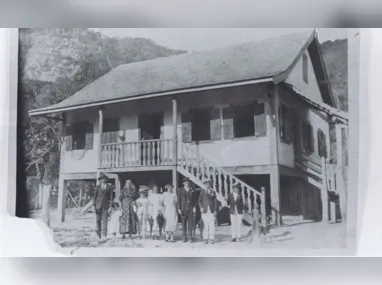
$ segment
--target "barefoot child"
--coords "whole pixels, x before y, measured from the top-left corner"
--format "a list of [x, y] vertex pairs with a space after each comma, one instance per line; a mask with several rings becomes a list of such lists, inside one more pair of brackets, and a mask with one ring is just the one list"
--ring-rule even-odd
[[147, 196], [148, 187], [146, 186], [140, 186], [139, 192], [140, 198], [137, 199], [136, 202], [138, 222], [138, 235], [141, 240], [141, 238], [145, 239], [146, 237], [146, 229], [149, 213], [148, 204], [149, 202]]
[[116, 234], [119, 230], [120, 224], [120, 218], [122, 214], [122, 211], [120, 210], [119, 203], [115, 201], [114, 201], [112, 205], [112, 206], [110, 214], [110, 220], [109, 233], [113, 235], [113, 238], [117, 237], [116, 236]]

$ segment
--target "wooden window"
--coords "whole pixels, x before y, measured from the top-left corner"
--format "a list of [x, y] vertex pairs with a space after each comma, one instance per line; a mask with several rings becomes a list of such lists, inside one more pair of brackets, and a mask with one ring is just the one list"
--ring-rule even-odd
[[192, 141], [199, 141], [210, 140], [211, 138], [211, 129], [210, 125], [211, 113], [211, 109], [209, 108], [205, 108], [201, 109], [195, 109], [191, 110], [192, 116], [191, 115], [192, 125], [192, 131], [191, 129], [192, 137]]
[[67, 126], [66, 129], [66, 150], [70, 151], [71, 150], [93, 149], [93, 126], [90, 122], [84, 121], [82, 122], [78, 122], [74, 124], [71, 126]]
[[327, 151], [326, 136], [324, 132], [320, 129], [319, 128], [317, 132], [318, 146], [318, 152], [320, 157], [327, 157]]
[[301, 126], [302, 136], [303, 146], [305, 153], [309, 154], [314, 152], [314, 142], [313, 131], [312, 126], [308, 123], [303, 121], [301, 122]]
[[221, 123], [220, 108], [213, 108], [210, 113], [210, 139], [213, 140], [220, 140], [221, 138]]
[[182, 131], [182, 141], [188, 143], [186, 142], [191, 142], [192, 136], [192, 115], [190, 111], [186, 111], [188, 112], [183, 112], [181, 117]]
[[258, 103], [256, 102], [254, 106], [254, 123], [255, 135], [258, 136], [265, 136], [267, 131], [266, 126], [266, 121], [265, 104], [263, 103]]
[[303, 54], [303, 79], [307, 84], [308, 82], [308, 58], [306, 54]]
[[119, 119], [117, 118], [108, 118], [110, 119], [105, 119], [103, 125], [102, 144], [112, 143], [116, 143], [118, 142], [119, 134]]
[[234, 119], [234, 115], [233, 108], [231, 107], [225, 107], [227, 108], [223, 108], [223, 133], [224, 139], [232, 139], [234, 136], [234, 126], [233, 128], [234, 122], [233, 124]]
[[239, 138], [253, 136], [255, 135], [254, 116], [254, 105], [252, 104], [245, 104], [247, 105], [235, 106], [233, 108], [234, 112], [233, 125], [234, 136], [235, 138]]

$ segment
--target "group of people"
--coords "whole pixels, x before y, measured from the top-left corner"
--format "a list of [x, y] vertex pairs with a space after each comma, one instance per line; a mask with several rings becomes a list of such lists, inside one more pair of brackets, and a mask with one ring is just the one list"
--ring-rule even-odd
[[99, 238], [105, 239], [109, 233], [115, 238], [117, 233], [122, 234], [122, 238], [136, 236], [141, 239], [145, 239], [148, 233], [152, 239], [159, 239], [165, 231], [165, 241], [174, 242], [174, 236], [178, 223], [178, 214], [181, 218], [183, 242], [196, 242], [196, 229], [199, 225], [201, 240], [205, 243], [215, 243], [215, 224], [219, 203], [230, 208], [232, 242], [239, 241], [241, 237], [241, 227], [244, 204], [239, 189], [239, 184], [232, 185], [233, 191], [229, 195], [227, 200], [214, 191], [211, 180], [207, 179], [203, 182], [205, 188], [200, 191], [193, 188], [190, 181], [186, 178], [183, 182], [183, 186], [175, 194], [173, 184], [166, 184], [164, 193], [160, 193], [158, 185], [151, 187], [141, 185], [137, 191], [131, 180], [127, 180], [118, 200], [112, 198], [113, 188], [108, 182], [108, 177], [102, 173], [99, 178], [100, 183], [97, 185], [93, 201], [96, 217], [97, 234]]

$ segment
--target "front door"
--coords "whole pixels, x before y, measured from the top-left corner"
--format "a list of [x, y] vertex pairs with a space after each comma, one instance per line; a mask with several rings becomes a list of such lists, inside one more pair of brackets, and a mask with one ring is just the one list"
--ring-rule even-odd
[[148, 113], [139, 115], [138, 120], [138, 124], [140, 131], [140, 141], [143, 141], [140, 143], [141, 155], [141, 165], [145, 165], [147, 166], [160, 164], [160, 147], [161, 145], [159, 140], [163, 138], [163, 123], [164, 117], [163, 113]]

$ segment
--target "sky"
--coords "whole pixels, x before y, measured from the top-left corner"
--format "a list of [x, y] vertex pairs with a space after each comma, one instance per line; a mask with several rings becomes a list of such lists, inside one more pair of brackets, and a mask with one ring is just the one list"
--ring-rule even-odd
[[[151, 39], [158, 44], [169, 48], [190, 51], [202, 51], [259, 40], [271, 37], [308, 30], [307, 28], [274, 28], [270, 29], [252, 28], [243, 28], [199, 29], [187, 29], [183, 28], [171, 29], [137, 28], [95, 28], [93, 29], [111, 37], [138, 37]], [[347, 38], [347, 33], [346, 29], [331, 28], [322, 28], [318, 30], [318, 37], [321, 42], [329, 40], [333, 40]]]

